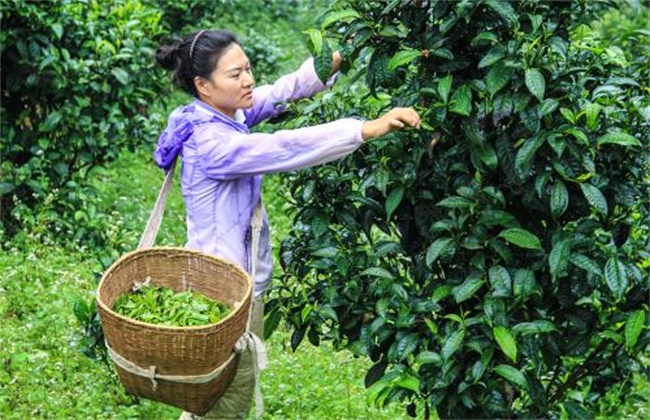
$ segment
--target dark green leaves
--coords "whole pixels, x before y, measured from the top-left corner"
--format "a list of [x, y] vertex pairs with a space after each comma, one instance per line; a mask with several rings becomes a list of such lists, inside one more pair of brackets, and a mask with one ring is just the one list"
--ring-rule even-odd
[[450, 112], [453, 112], [465, 116], [469, 116], [471, 112], [472, 106], [472, 93], [468, 85], [463, 85], [456, 89], [452, 95], [449, 108]]
[[508, 242], [522, 248], [531, 249], [541, 249], [541, 244], [539, 238], [531, 232], [521, 228], [510, 228], [502, 231], [498, 236], [504, 239]]
[[537, 69], [532, 68], [526, 70], [525, 75], [525, 83], [528, 89], [539, 101], [543, 101], [546, 88], [546, 83], [544, 77], [541, 72]]
[[430, 265], [438, 259], [453, 242], [453, 238], [439, 238], [429, 246], [426, 256], [426, 261], [427, 265]]
[[628, 286], [628, 276], [624, 265], [617, 257], [611, 257], [606, 263], [604, 272], [606, 284], [612, 293], [619, 299], [623, 296]]
[[465, 330], [461, 328], [452, 332], [446, 339], [443, 346], [442, 350], [442, 354], [443, 360], [448, 360], [461, 346], [463, 342], [465, 335]]
[[511, 80], [514, 74], [514, 70], [510, 64], [506, 61], [499, 61], [491, 68], [487, 75], [485, 79], [488, 91], [492, 96], [500, 90], [506, 87]]
[[568, 207], [569, 203], [569, 196], [567, 188], [562, 180], [557, 180], [554, 184], [551, 191], [550, 204], [551, 211], [552, 215], [556, 218], [560, 216], [565, 212]]
[[589, 183], [581, 183], [580, 187], [586, 199], [591, 206], [598, 212], [606, 216], [608, 212], [608, 205], [605, 197], [599, 188]]
[[634, 137], [626, 133], [622, 132], [613, 132], [605, 134], [597, 139], [597, 143], [600, 147], [605, 144], [611, 144], [629, 147], [634, 146], [641, 146], [641, 142]]

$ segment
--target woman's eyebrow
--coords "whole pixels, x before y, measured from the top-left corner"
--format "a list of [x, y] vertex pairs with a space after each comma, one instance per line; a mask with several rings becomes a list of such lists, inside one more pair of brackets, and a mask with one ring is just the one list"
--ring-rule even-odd
[[227, 73], [235, 71], [241, 71], [246, 68], [249, 67], [250, 63], [248, 61], [245, 65], [241, 66], [234, 66], [224, 71]]

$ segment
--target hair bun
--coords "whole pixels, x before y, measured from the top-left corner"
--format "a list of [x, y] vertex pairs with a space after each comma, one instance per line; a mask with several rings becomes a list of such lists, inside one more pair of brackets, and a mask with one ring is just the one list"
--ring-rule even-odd
[[176, 69], [178, 61], [178, 46], [172, 46], [164, 45], [157, 49], [155, 57], [157, 62], [165, 69], [172, 71]]

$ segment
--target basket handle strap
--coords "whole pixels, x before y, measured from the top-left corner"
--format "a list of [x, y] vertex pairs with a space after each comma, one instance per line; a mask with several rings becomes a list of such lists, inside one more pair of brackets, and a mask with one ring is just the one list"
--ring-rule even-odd
[[175, 159], [167, 172], [162, 186], [160, 190], [152, 212], [150, 216], [143, 234], [138, 245], [137, 249], [151, 248], [154, 243], [161, 224], [169, 191], [173, 178], [177, 159]]

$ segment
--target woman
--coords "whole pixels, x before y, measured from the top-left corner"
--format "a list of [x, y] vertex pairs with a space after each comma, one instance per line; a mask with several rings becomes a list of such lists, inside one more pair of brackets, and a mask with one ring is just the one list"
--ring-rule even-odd
[[[263, 305], [261, 297], [271, 280], [272, 258], [266, 211], [261, 213], [263, 221], [258, 255], [251, 255], [251, 217], [261, 198], [262, 174], [305, 168], [341, 158], [359, 148], [365, 141], [408, 126], [419, 127], [421, 118], [411, 108], [395, 108], [375, 120], [343, 119], [321, 125], [272, 133], [250, 133], [249, 128], [282, 112], [282, 102], [311, 96], [331, 85], [342, 58], [337, 52], [333, 56], [332, 78], [325, 85], [317, 77], [312, 59], [305, 61], [298, 71], [280, 78], [275, 84], [256, 88], [248, 58], [234, 35], [227, 31], [202, 30], [186, 37], [176, 44], [159, 48], [155, 58], [166, 69], [171, 71], [176, 85], [195, 98], [190, 104], [178, 108], [169, 116], [168, 126], [159, 138], [155, 154], [156, 163], [167, 171], [180, 153], [182, 161], [181, 187], [187, 210], [188, 248], [224, 258], [249, 271], [255, 263], [254, 286], [255, 298], [251, 331], [263, 337]], [[254, 379], [242, 355], [239, 370], [229, 389], [206, 417], [224, 419], [245, 416], [250, 406]]]

